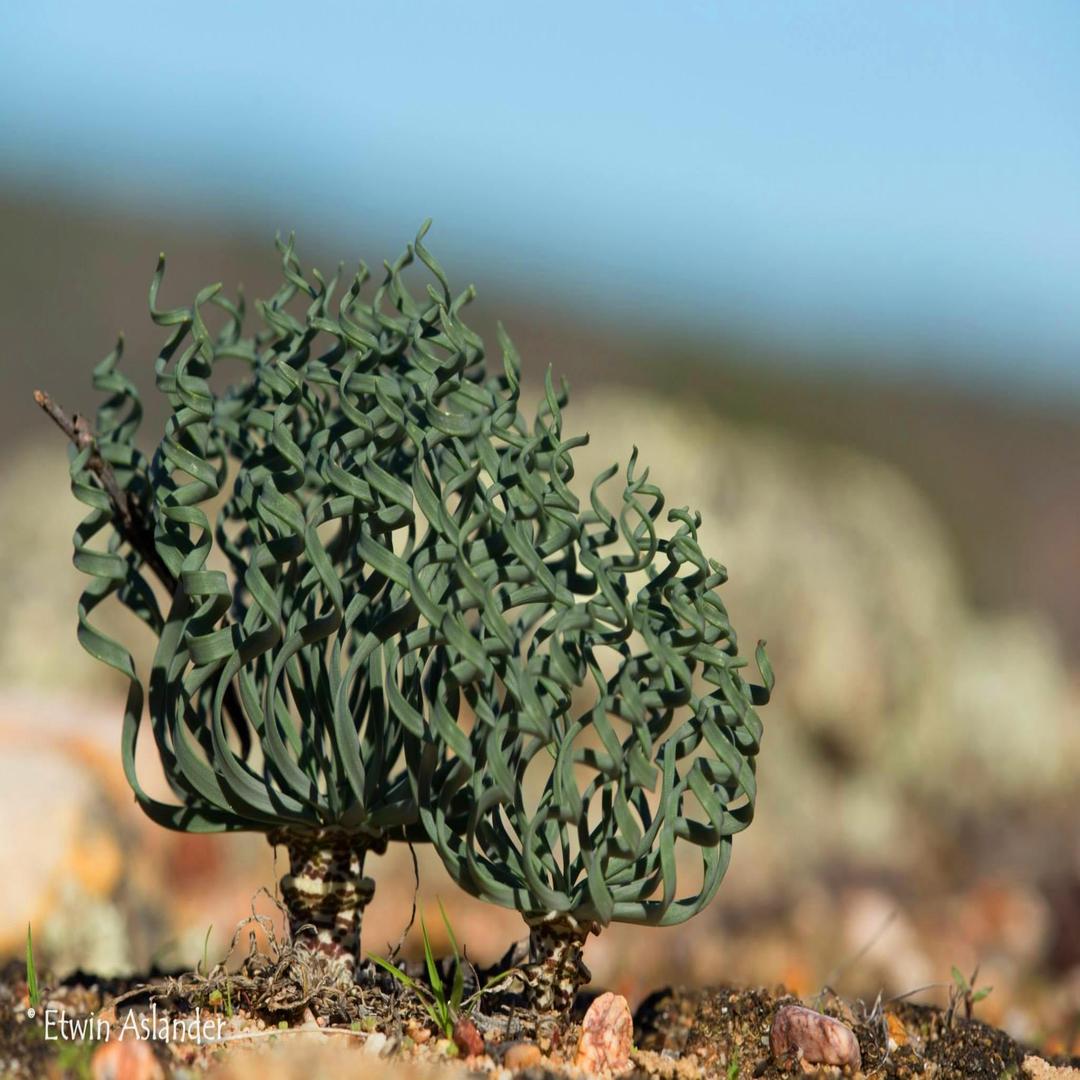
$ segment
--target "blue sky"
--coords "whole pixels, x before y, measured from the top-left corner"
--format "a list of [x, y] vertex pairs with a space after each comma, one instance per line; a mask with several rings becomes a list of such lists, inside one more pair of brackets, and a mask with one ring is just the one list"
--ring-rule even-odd
[[949, 366], [948, 374], [1080, 391], [1080, 6], [1065, 2], [852, 2], [638, 3], [466, 3], [144, 3], [36, 3], [5, 6], [0, 22], [0, 183], [108, 200], [144, 213], [238, 218], [260, 233], [290, 227], [331, 240], [342, 256], [379, 257], [433, 215], [432, 244], [461, 277], [476, 264], [571, 307], [597, 303], [603, 316], [736, 329], [792, 342], [883, 343], [908, 365]]

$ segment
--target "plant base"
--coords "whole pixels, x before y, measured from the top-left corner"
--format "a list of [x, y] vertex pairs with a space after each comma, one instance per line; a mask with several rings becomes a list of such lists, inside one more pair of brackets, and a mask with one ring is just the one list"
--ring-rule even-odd
[[582, 957], [584, 944], [590, 933], [599, 933], [599, 925], [591, 921], [579, 921], [570, 915], [557, 914], [527, 921], [530, 927], [529, 946], [529, 962], [522, 968], [529, 999], [534, 1009], [542, 1013], [568, 1013], [573, 1005], [578, 989], [590, 981], [591, 974]]
[[282, 897], [288, 912], [290, 932], [293, 942], [325, 957], [338, 981], [352, 983], [358, 962], [363, 911], [374, 893], [374, 881], [363, 876], [363, 865], [367, 851], [385, 851], [385, 842], [374, 845], [368, 836], [332, 830], [315, 831], [277, 830], [268, 836], [271, 845], [284, 845], [289, 855], [290, 872], [281, 878]]

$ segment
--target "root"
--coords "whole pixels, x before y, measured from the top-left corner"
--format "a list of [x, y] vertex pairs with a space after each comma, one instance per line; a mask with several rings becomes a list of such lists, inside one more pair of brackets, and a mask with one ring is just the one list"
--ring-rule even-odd
[[[165, 995], [179, 995], [201, 1003], [213, 1002], [227, 1010], [241, 1007], [273, 1019], [284, 1019], [301, 1014], [306, 1009], [335, 1023], [346, 1023], [370, 1014], [377, 1003], [367, 999], [372, 995], [383, 997], [377, 989], [365, 988], [350, 980], [343, 982], [337, 958], [311, 948], [307, 940], [295, 941], [288, 929], [283, 937], [278, 936], [273, 918], [256, 913], [253, 901], [252, 914], [237, 926], [225, 957], [207, 973], [197, 972], [168, 980], [164, 990]], [[227, 966], [234, 955], [245, 932], [248, 936], [248, 953], [236, 971], [229, 971]], [[289, 926], [289, 910], [264, 890], [255, 896], [265, 895], [277, 908]], [[259, 947], [257, 929], [261, 930], [266, 940], [265, 949]]]

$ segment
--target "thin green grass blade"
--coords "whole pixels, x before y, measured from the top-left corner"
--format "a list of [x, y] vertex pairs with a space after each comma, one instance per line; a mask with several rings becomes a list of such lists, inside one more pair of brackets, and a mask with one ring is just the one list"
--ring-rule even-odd
[[449, 1003], [449, 1009], [452, 1017], [456, 1018], [460, 1011], [464, 992], [464, 973], [458, 944], [440, 897], [438, 902], [441, 916], [452, 948], [454, 969]]
[[444, 986], [434, 957], [424, 919], [422, 914], [420, 918], [423, 940], [425, 962], [430, 982], [437, 1001], [444, 1002]]
[[40, 1004], [40, 991], [33, 951], [31, 927], [29, 923], [27, 929], [26, 954], [26, 977], [30, 1007], [36, 1011]]

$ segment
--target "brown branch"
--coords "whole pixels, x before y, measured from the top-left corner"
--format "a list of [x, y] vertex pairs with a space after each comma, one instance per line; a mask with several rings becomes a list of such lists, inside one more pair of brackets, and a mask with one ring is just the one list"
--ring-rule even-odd
[[[72, 419], [44, 391], [34, 390], [34, 400], [79, 450], [91, 448], [86, 467], [100, 482], [115, 510], [115, 524], [122, 537], [138, 554], [159, 580], [171, 597], [176, 591], [178, 582], [159, 554], [154, 543], [152, 526], [140, 501], [126, 492], [117, 481], [111, 465], [100, 455], [93, 432], [85, 417], [75, 413]], [[223, 704], [235, 727], [245, 756], [249, 738], [242, 707], [234, 686], [230, 684], [226, 689]]]
[[171, 596], [176, 590], [177, 580], [161, 558], [154, 543], [152, 528], [140, 503], [121, 488], [109, 463], [101, 456], [86, 418], [76, 413], [72, 419], [43, 391], [35, 390], [34, 399], [79, 450], [91, 448], [86, 468], [97, 477], [115, 510], [115, 523], [119, 532], [157, 577]]

